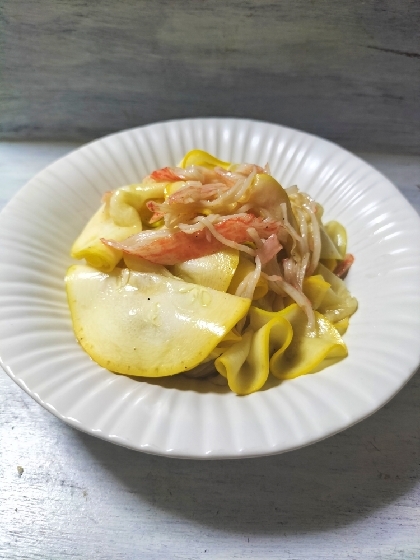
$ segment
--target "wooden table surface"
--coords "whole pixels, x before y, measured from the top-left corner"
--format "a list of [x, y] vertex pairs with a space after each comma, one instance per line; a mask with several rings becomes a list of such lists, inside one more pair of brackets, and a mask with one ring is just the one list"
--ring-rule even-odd
[[[140, 559], [258, 558], [326, 560], [355, 559], [403, 560], [420, 558], [420, 377], [417, 373], [393, 400], [370, 418], [334, 437], [300, 450], [268, 458], [209, 462], [169, 459], [142, 454], [93, 438], [67, 426], [41, 407], [12, 382], [4, 372], [0, 373], [0, 559], [52, 560], [73, 559], [133, 560]], [[0, 143], [0, 209], [34, 173], [73, 148], [74, 144]], [[420, 213], [420, 158], [362, 153], [364, 158], [390, 178]]]

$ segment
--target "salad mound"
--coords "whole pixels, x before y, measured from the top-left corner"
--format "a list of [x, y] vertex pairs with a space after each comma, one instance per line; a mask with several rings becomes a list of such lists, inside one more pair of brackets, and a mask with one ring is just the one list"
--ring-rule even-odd
[[323, 224], [323, 207], [293, 185], [285, 190], [271, 174], [268, 166], [224, 162], [201, 150], [194, 150], [187, 153], [178, 166], [155, 170], [140, 183], [121, 187], [104, 194], [101, 205], [74, 243], [71, 253], [72, 257], [85, 260], [87, 264], [71, 266], [66, 277], [67, 292], [75, 334], [82, 347], [98, 364], [114, 372], [133, 376], [156, 377], [180, 374], [196, 377], [208, 377], [219, 383], [223, 380], [236, 394], [243, 395], [262, 389], [270, 374], [282, 380], [314, 372], [346, 356], [347, 348], [342, 338], [348, 326], [349, 318], [357, 309], [357, 301], [349, 292], [343, 280], [355, 258], [347, 252], [346, 229], [336, 221]]

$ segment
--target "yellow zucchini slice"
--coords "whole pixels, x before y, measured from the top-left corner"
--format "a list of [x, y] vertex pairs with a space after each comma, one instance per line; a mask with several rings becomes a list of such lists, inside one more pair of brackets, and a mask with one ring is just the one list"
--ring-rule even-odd
[[347, 348], [339, 333], [327, 319], [315, 310], [316, 327], [314, 332], [309, 331], [307, 327], [307, 316], [297, 304], [293, 304], [278, 313], [290, 322], [293, 330], [293, 336], [290, 344], [283, 353], [279, 352], [273, 356], [270, 362], [270, 372], [279, 379], [291, 379], [311, 372], [327, 358], [342, 358], [347, 356]]
[[221, 291], [226, 292], [238, 266], [239, 260], [239, 252], [235, 249], [224, 249], [214, 254], [186, 261], [182, 263], [176, 264], [170, 267], [171, 272], [176, 276], [187, 282], [189, 282]]
[[196, 366], [204, 360], [249, 309], [250, 300], [234, 296], [173, 278], [169, 278], [156, 274], [136, 272], [117, 268], [107, 275], [88, 266], [76, 265], [69, 268], [66, 278], [67, 293], [75, 334], [83, 349], [101, 366], [115, 372], [133, 376], [159, 377], [182, 373]]

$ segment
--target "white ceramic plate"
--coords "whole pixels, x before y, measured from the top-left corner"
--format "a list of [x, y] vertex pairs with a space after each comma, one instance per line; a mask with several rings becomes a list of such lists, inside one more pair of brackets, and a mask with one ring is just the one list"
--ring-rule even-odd
[[[322, 139], [277, 125], [235, 119], [195, 119], [162, 123], [122, 132], [89, 144], [56, 162], [33, 178], [0, 214], [0, 355], [3, 368], [27, 393], [62, 420], [90, 434], [145, 452], [179, 457], [222, 458], [267, 455], [297, 448], [331, 435], [368, 416], [390, 399], [412, 375], [420, 359], [420, 221], [416, 213], [388, 180], [357, 157]], [[246, 397], [239, 397], [207, 382], [174, 378], [167, 381], [137, 381], [110, 373], [93, 363], [74, 340], [63, 280], [67, 268], [71, 263], [69, 252], [71, 244], [99, 204], [102, 192], [140, 180], [154, 168], [174, 164], [191, 148], [203, 148], [226, 160], [270, 165], [272, 173], [285, 187], [296, 184], [325, 206], [326, 219], [337, 219], [347, 227], [350, 251], [357, 257], [348, 278], [349, 289], [359, 302], [359, 310], [353, 317], [345, 337], [350, 357], [322, 372], [281, 383]]]

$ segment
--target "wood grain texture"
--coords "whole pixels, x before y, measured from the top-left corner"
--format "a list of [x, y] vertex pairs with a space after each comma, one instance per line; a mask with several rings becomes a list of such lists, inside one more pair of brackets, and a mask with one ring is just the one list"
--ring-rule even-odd
[[[420, 379], [418, 372], [393, 400], [370, 418], [338, 435], [301, 450], [266, 458], [229, 461], [201, 462], [154, 457], [124, 449], [78, 432], [62, 423], [32, 400], [4, 374], [0, 371], [0, 558], [7, 560], [78, 560], [197, 559], [368, 560], [417, 560], [420, 556]], [[0, 206], [40, 168], [71, 149], [72, 145], [0, 143]], [[420, 212], [420, 158], [362, 153], [363, 158], [385, 173]]]
[[158, 0], [91, 1], [77, 0], [0, 0], [0, 137], [4, 139], [48, 138], [61, 139], [93, 138], [112, 131], [166, 119], [197, 116], [232, 116], [254, 118], [296, 127], [336, 141], [350, 149], [418, 154], [420, 142], [420, 32], [420, 3], [416, 0], [355, 0], [351, 2], [337, 2], [333, 0], [232, 0], [228, 1]]

